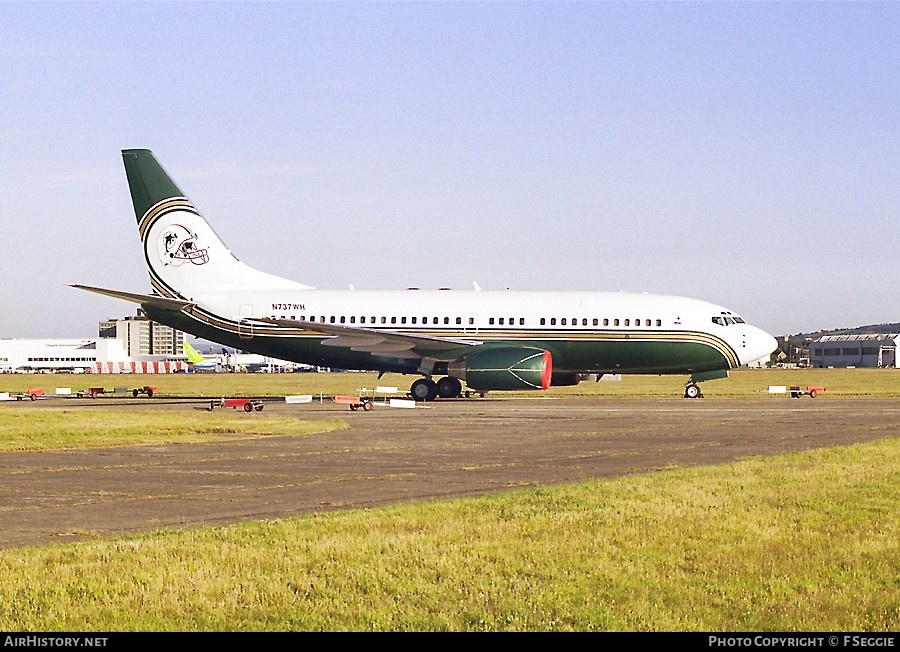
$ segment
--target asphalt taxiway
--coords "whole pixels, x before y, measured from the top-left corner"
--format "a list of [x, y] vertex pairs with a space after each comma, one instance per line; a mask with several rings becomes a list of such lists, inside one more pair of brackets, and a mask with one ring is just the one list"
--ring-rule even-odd
[[[0, 549], [164, 529], [285, 517], [322, 511], [485, 494], [489, 492], [649, 472], [671, 467], [727, 463], [740, 458], [865, 442], [898, 435], [900, 431], [900, 399], [791, 399], [783, 396], [751, 399], [607, 398], [488, 398], [432, 403], [427, 408], [401, 409], [377, 406], [371, 412], [355, 411], [328, 402], [296, 405], [268, 401], [263, 414], [291, 415], [304, 420], [344, 418], [349, 428], [309, 435], [238, 439], [228, 436], [207, 444], [154, 445], [28, 453], [0, 453]], [[142, 410], [188, 410], [197, 406], [139, 399], [130, 402], [138, 419]], [[257, 419], [259, 413], [235, 413], [235, 418]], [[85, 409], [104, 409], [102, 400]]]

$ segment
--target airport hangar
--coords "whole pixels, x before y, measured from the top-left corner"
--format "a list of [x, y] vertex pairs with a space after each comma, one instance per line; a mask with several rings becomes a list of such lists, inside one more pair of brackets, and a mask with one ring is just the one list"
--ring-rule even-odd
[[845, 335], [832, 335], [820, 337], [809, 344], [809, 356], [810, 366], [820, 368], [834, 367], [839, 368], [855, 367], [870, 368], [897, 368], [900, 364], [896, 353], [900, 334], [847, 334]]

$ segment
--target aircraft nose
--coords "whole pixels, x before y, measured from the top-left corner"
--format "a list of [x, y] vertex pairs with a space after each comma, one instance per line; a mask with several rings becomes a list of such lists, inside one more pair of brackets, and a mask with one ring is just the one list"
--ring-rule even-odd
[[759, 328], [749, 326], [745, 334], [742, 348], [741, 361], [742, 364], [747, 364], [755, 362], [768, 356], [777, 349], [778, 345], [776, 340], [773, 336]]

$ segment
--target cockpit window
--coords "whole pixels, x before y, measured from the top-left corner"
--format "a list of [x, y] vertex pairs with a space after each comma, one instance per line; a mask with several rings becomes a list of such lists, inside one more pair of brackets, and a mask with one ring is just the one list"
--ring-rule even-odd
[[730, 315], [726, 316], [712, 316], [712, 322], [719, 325], [725, 326], [737, 324], [746, 322], [743, 319], [737, 316], [732, 316]]

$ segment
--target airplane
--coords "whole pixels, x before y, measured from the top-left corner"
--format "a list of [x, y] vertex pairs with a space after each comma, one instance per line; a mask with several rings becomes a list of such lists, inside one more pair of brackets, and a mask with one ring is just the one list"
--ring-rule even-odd
[[[187, 357], [190, 368], [197, 372], [215, 372], [219, 370], [221, 366], [220, 361], [216, 358], [204, 358], [202, 354], [198, 351], [188, 342], [184, 341], [182, 346]], [[223, 348], [223, 355], [227, 355], [225, 349]]]
[[727, 377], [729, 370], [766, 357], [778, 347], [774, 338], [726, 308], [700, 300], [676, 296], [635, 293], [569, 291], [341, 290], [322, 290], [258, 270], [240, 261], [217, 235], [148, 149], [125, 149], [122, 156], [152, 289], [151, 295], [77, 284], [73, 287], [140, 304], [149, 318], [193, 335], [252, 353], [323, 367], [417, 375], [408, 395], [419, 401], [461, 397], [464, 385], [478, 394], [495, 390], [539, 390], [575, 384], [592, 375], [613, 374], [690, 374], [685, 386], [685, 398], [702, 398], [698, 382]]

